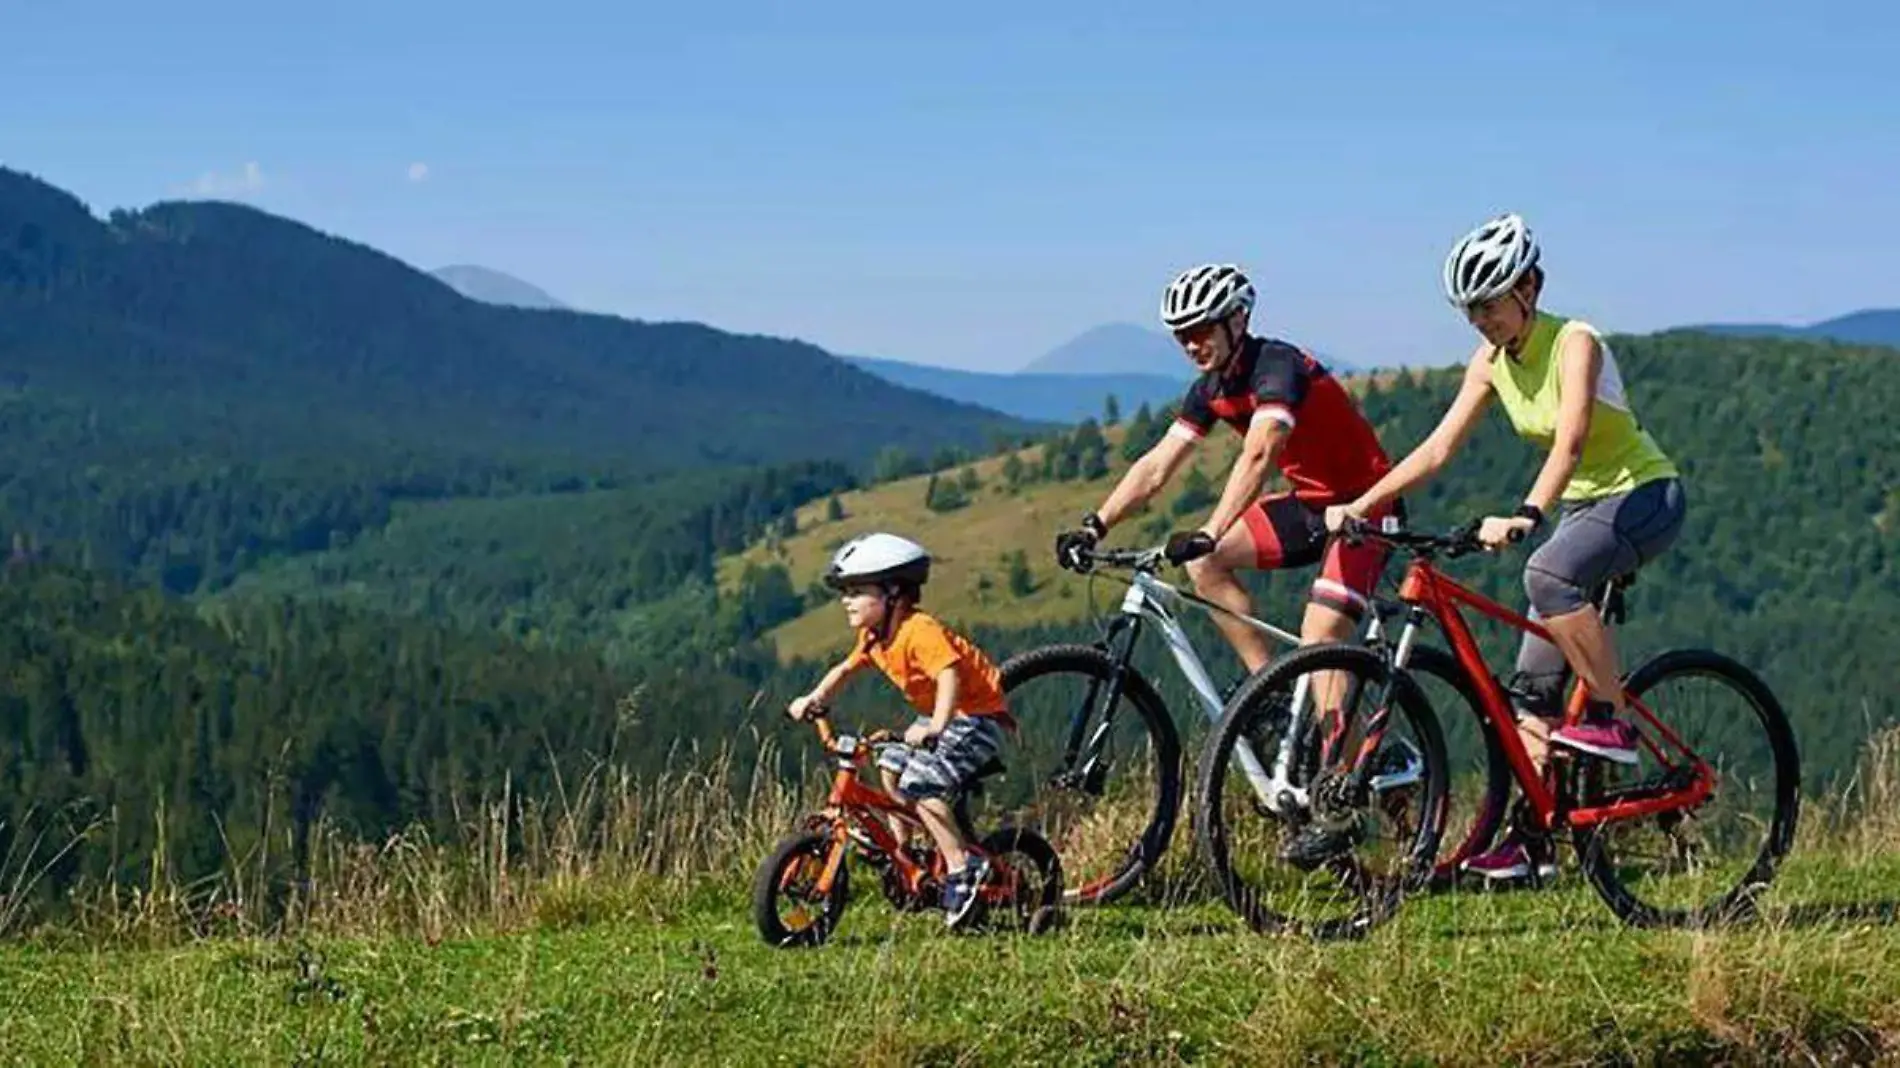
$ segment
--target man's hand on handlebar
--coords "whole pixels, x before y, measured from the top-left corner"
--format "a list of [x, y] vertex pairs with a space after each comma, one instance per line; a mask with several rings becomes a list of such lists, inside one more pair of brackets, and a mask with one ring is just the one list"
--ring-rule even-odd
[[1107, 526], [1096, 513], [1091, 512], [1083, 517], [1081, 529], [1060, 532], [1055, 539], [1055, 552], [1058, 566], [1080, 573], [1086, 573], [1091, 567], [1089, 553], [1107, 532]]

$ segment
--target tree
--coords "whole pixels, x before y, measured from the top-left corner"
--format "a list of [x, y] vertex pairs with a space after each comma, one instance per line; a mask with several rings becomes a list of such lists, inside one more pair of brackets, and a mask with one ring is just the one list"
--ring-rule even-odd
[[1219, 499], [1211, 483], [1198, 464], [1189, 467], [1181, 492], [1171, 507], [1172, 515], [1181, 516], [1211, 508]]
[[1104, 426], [1116, 426], [1120, 420], [1120, 406], [1115, 395], [1111, 393], [1106, 396], [1102, 422]]
[[969, 502], [969, 498], [955, 479], [947, 478], [940, 478], [933, 472], [927, 483], [925, 497], [926, 507], [935, 512], [950, 512], [966, 506]]
[[1124, 460], [1132, 463], [1153, 446], [1158, 437], [1155, 431], [1155, 421], [1148, 404], [1144, 401], [1138, 408], [1128, 424], [1120, 450], [1120, 456]]
[[982, 482], [973, 466], [967, 465], [961, 469], [959, 480], [959, 486], [967, 494], [973, 494], [981, 488]]
[[1016, 549], [1004, 554], [1003, 561], [1006, 573], [1007, 586], [1012, 595], [1019, 598], [1024, 597], [1034, 592], [1035, 588], [1034, 576], [1029, 567], [1024, 550]]
[[834, 493], [828, 498], [826, 516], [828, 521], [837, 522], [846, 518], [846, 513], [840, 497]]
[[901, 446], [892, 445], [880, 450], [873, 462], [872, 482], [885, 483], [923, 473], [925, 466], [922, 461]]
[[1011, 451], [1006, 457], [1003, 464], [1002, 471], [1007, 488], [1013, 492], [1019, 488], [1025, 476], [1025, 467], [1019, 452]]

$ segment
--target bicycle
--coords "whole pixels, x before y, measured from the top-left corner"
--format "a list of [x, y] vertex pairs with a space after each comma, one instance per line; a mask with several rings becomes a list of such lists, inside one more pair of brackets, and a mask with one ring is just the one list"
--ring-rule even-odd
[[[1236, 613], [1156, 577], [1166, 557], [1159, 546], [1144, 549], [1083, 550], [1079, 561], [1093, 574], [1099, 566], [1126, 570], [1128, 588], [1101, 638], [1092, 644], [1058, 643], [1018, 653], [1000, 666], [1002, 685], [1021, 725], [1023, 750], [1030, 752], [1038, 702], [1021, 692], [1034, 681], [1065, 676], [1086, 683], [1082, 699], [1073, 703], [1051, 768], [1030, 774], [1032, 784], [1043, 788], [1032, 806], [1046, 836], [1056, 841], [1071, 879], [1064, 898], [1068, 904], [1105, 904], [1128, 892], [1167, 850], [1178, 814], [1182, 776], [1180, 741], [1172, 715], [1153, 683], [1129, 663], [1145, 623], [1159, 629], [1170, 656], [1211, 725], [1220, 721], [1227, 702], [1176, 615], [1183, 605], [1237, 619], [1287, 646], [1299, 646], [1300, 636], [1250, 615]], [[1258, 805], [1274, 813], [1303, 810], [1308, 800], [1302, 771], [1295, 763], [1297, 740], [1283, 732], [1265, 757], [1250, 744], [1240, 745], [1238, 755]], [[1375, 786], [1382, 791], [1397, 791], [1419, 784], [1427, 754], [1409, 739], [1403, 741], [1405, 763], [1381, 775]], [[1449, 655], [1423, 646], [1414, 650], [1415, 669], [1462, 687], [1463, 671]], [[1112, 772], [1122, 769], [1116, 749], [1132, 749], [1136, 782], [1113, 791], [1107, 782]], [[1382, 639], [1384, 610], [1369, 613], [1362, 640], [1376, 646]], [[1472, 834], [1488, 840], [1502, 814], [1480, 814]], [[1098, 857], [1103, 870], [1077, 874], [1088, 857]], [[1119, 718], [1126, 738], [1119, 747], [1113, 734]], [[1120, 714], [1124, 704], [1133, 709], [1133, 719]], [[1070, 802], [1084, 810], [1078, 814], [1065, 810]]]
[[[1202, 752], [1197, 776], [1199, 845], [1229, 905], [1256, 930], [1305, 930], [1317, 937], [1362, 933], [1394, 913], [1405, 895], [1422, 884], [1421, 857], [1413, 855], [1395, 878], [1371, 882], [1341, 857], [1328, 866], [1336, 882], [1355, 902], [1347, 918], [1311, 923], [1263, 902], [1273, 879], [1250, 882], [1233, 868], [1237, 835], [1224, 813], [1225, 770], [1236, 747], [1263, 716], [1272, 717], [1286, 690], [1299, 691], [1311, 672], [1337, 671], [1349, 679], [1338, 715], [1343, 723], [1363, 720], [1364, 737], [1358, 747], [1332, 746], [1320, 756], [1323, 770], [1313, 792], [1335, 802], [1333, 816], [1344, 824], [1366, 815], [1373, 755], [1396, 707], [1411, 718], [1435, 716], [1411, 675], [1417, 633], [1429, 618], [1443, 631], [1504, 755], [1509, 777], [1491, 777], [1486, 804], [1501, 811], [1514, 782], [1523, 797], [1513, 821], [1546, 856], [1552, 836], [1568, 831], [1580, 864], [1600, 898], [1627, 925], [1703, 927], [1746, 919], [1792, 844], [1799, 804], [1799, 757], [1787, 718], [1768, 686], [1744, 665], [1709, 649], [1676, 649], [1657, 654], [1624, 677], [1626, 700], [1651, 767], [1631, 781], [1613, 781], [1611, 763], [1551, 747], [1545, 773], [1538, 773], [1518, 732], [1505, 685], [1488, 667], [1460, 608], [1468, 608], [1520, 632], [1549, 637], [1544, 627], [1444, 575], [1433, 562], [1482, 551], [1475, 521], [1444, 535], [1420, 534], [1388, 519], [1376, 525], [1353, 520], [1341, 535], [1380, 539], [1412, 556], [1397, 593], [1406, 615], [1397, 641], [1378, 650], [1336, 642], [1297, 649], [1252, 678], [1235, 696]], [[1725, 717], [1715, 744], [1696, 749], [1659, 717], [1653, 694], [1667, 684], [1708, 679], [1744, 701], [1746, 715]], [[1762, 782], [1770, 783], [1771, 814], [1739, 821], [1740, 830], [1767, 829], [1739, 875], [1704, 876], [1706, 847], [1686, 841], [1687, 832], [1712, 827]], [[1690, 874], [1690, 904], [1656, 904], [1633, 869], [1643, 855], [1619, 848], [1616, 833], [1653, 830], [1667, 842], [1658, 866], [1662, 876]], [[1772, 765], [1766, 778], [1718, 773], [1718, 766], [1750, 739], [1763, 742]], [[1563, 715], [1573, 724], [1583, 715], [1587, 690], [1573, 679]], [[1605, 607], [1619, 606], [1626, 577], [1600, 589]], [[1376, 694], [1369, 716], [1357, 714], [1358, 697]]]
[[[924, 830], [909, 805], [860, 779], [875, 745], [892, 739], [888, 731], [876, 731], [862, 739], [832, 730], [827, 709], [817, 708], [809, 718], [835, 769], [824, 809], [805, 818], [802, 829], [781, 839], [756, 870], [753, 894], [754, 920], [762, 940], [776, 947], [812, 947], [829, 940], [849, 900], [847, 857], [853, 853], [879, 873], [883, 895], [901, 913], [939, 907], [946, 873], [942, 856], [934, 847], [911, 844]], [[968, 816], [968, 797], [983, 781], [1006, 770], [995, 757], [980, 769], [952, 807], [966, 840], [979, 843], [973, 849], [990, 860], [991, 871], [979, 891], [975, 919], [978, 924], [994, 909], [1011, 910], [1027, 932], [1040, 935], [1058, 922], [1062, 880], [1060, 860], [1051, 845], [1032, 829], [1007, 826], [979, 839]], [[893, 815], [905, 826], [901, 840], [886, 821]], [[794, 907], [790, 922], [780, 911], [786, 903]]]

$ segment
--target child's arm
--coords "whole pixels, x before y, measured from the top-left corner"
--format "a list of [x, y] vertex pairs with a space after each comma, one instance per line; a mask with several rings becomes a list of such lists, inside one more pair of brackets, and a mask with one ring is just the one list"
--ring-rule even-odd
[[935, 704], [932, 717], [928, 724], [915, 724], [906, 730], [905, 743], [916, 747], [932, 737], [939, 735], [946, 729], [952, 718], [958, 697], [958, 676], [954, 664], [938, 672]]
[[793, 699], [788, 708], [788, 713], [794, 721], [804, 720], [814, 707], [828, 704], [836, 691], [863, 663], [857, 658], [851, 657], [833, 666], [808, 693]]

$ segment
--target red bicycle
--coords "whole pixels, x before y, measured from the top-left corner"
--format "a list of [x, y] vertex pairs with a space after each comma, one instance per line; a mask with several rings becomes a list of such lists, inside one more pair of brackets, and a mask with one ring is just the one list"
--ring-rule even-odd
[[[1442, 825], [1447, 772], [1441, 757], [1410, 793], [1377, 789], [1382, 758], [1394, 748], [1394, 727], [1437, 738], [1435, 713], [1407, 667], [1419, 630], [1429, 619], [1440, 627], [1476, 701], [1490, 759], [1481, 812], [1503, 812], [1514, 786], [1522, 796], [1511, 821], [1543, 857], [1553, 856], [1551, 836], [1568, 831], [1582, 870], [1611, 909], [1629, 925], [1702, 927], [1747, 919], [1792, 844], [1799, 806], [1799, 758], [1793, 733], [1778, 701], [1757, 674], [1727, 656], [1705, 649], [1676, 649], [1654, 656], [1624, 678], [1627, 706], [1640, 738], [1637, 765], [1621, 765], [1552, 748], [1540, 774], [1520, 737], [1506, 686], [1492, 670], [1461, 610], [1467, 608], [1519, 632], [1550, 636], [1542, 626], [1444, 575], [1433, 561], [1483, 551], [1474, 522], [1443, 536], [1411, 532], [1390, 518], [1379, 525], [1351, 522], [1341, 536], [1377, 538], [1412, 556], [1398, 591], [1407, 617], [1395, 640], [1375, 648], [1342, 643], [1304, 647], [1275, 662], [1236, 692], [1203, 750], [1198, 777], [1200, 845], [1230, 905], [1257, 930], [1304, 930], [1319, 938], [1360, 934], [1395, 912], [1403, 897], [1428, 881], [1437, 863], [1438, 836], [1412, 833], [1419, 826]], [[1289, 817], [1251, 822], [1260, 812], [1241, 789], [1226, 789], [1236, 741], [1323, 721], [1329, 729], [1307, 729], [1305, 805]], [[1322, 885], [1301, 881], [1290, 864], [1269, 862], [1258, 875], [1242, 865], [1272, 839], [1316, 820], [1348, 846], [1326, 860]], [[1373, 871], [1380, 820], [1396, 825], [1388, 871]], [[1575, 724], [1584, 712], [1586, 688], [1573, 681], [1564, 720]], [[1310, 695], [1317, 690], [1341, 697], [1325, 718], [1312, 715]], [[1627, 579], [1599, 589], [1599, 605], [1620, 605]], [[1345, 913], [1312, 921], [1294, 912], [1316, 904]], [[1486, 844], [1473, 835], [1460, 842], [1455, 863]], [[1720, 705], [1705, 714], [1700, 698]], [[1417, 745], [1429, 755], [1443, 746]]]
[[[762, 938], [774, 947], [815, 946], [828, 940], [849, 901], [847, 857], [854, 853], [879, 873], [882, 893], [901, 912], [938, 907], [946, 873], [942, 857], [929, 842], [915, 813], [906, 803], [861, 780], [860, 773], [871, 761], [872, 746], [891, 739], [889, 732], [876, 731], [862, 739], [832, 730], [828, 710], [820, 708], [809, 718], [835, 768], [826, 807], [804, 819], [803, 829], [782, 839], [757, 869], [753, 898], [755, 923]], [[989, 762], [952, 807], [962, 833], [990, 861], [991, 872], [980, 889], [976, 909], [979, 920], [1002, 911], [1032, 935], [1053, 927], [1062, 893], [1061, 865], [1054, 848], [1033, 830], [1009, 826], [978, 839], [968, 815], [967, 796], [987, 778], [1005, 770], [999, 760]], [[889, 824], [894, 816], [905, 829], [902, 841]]]

